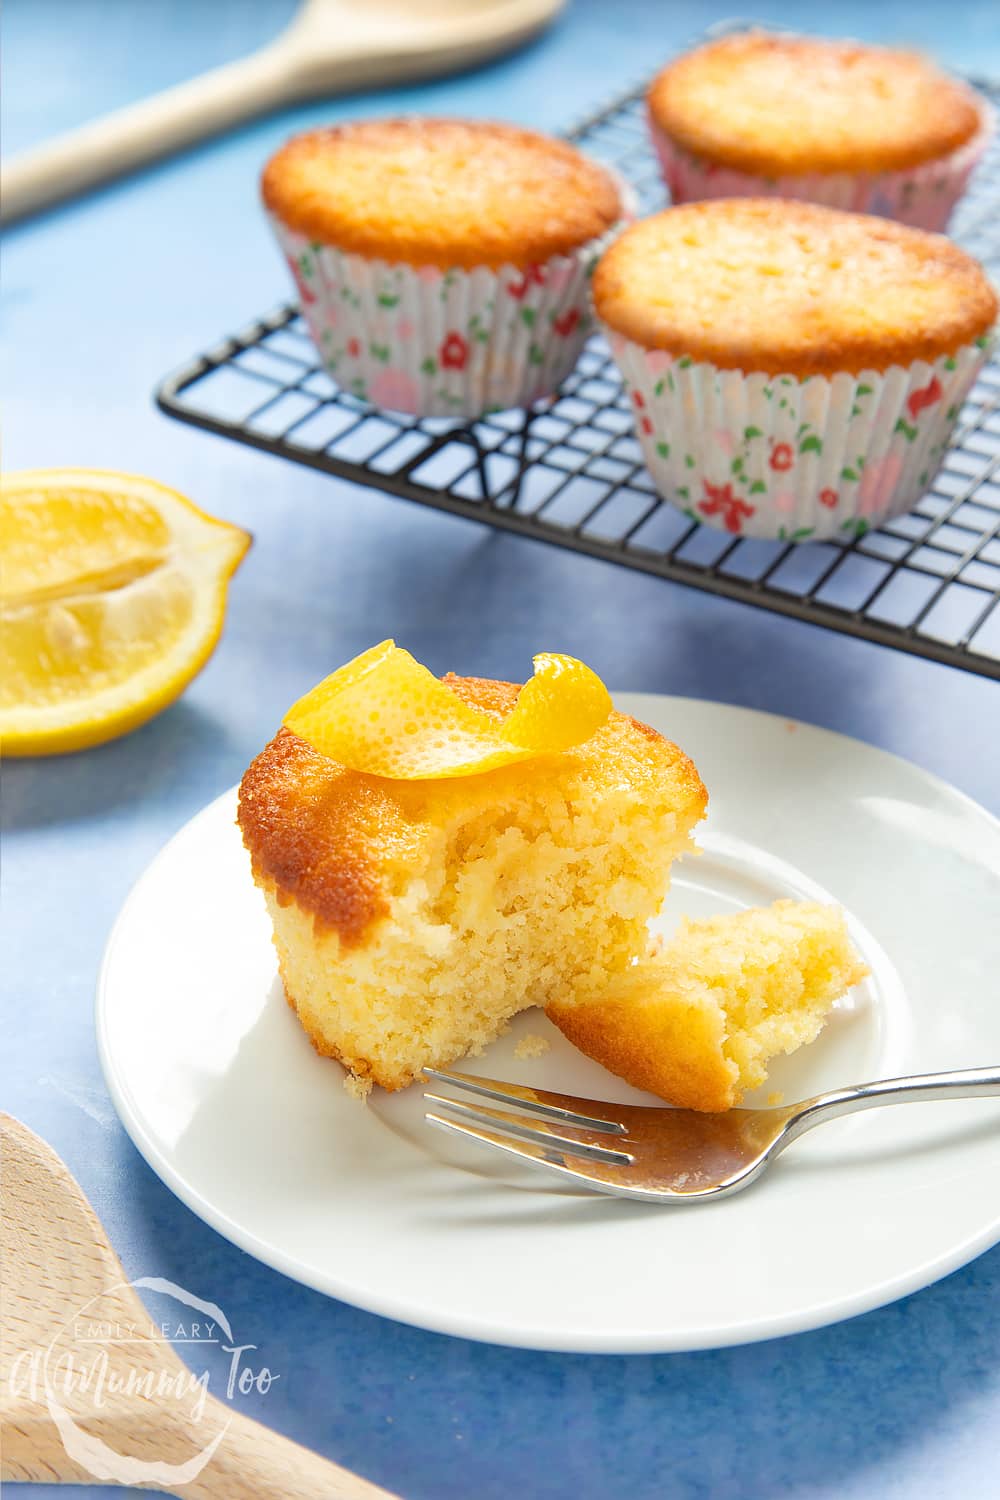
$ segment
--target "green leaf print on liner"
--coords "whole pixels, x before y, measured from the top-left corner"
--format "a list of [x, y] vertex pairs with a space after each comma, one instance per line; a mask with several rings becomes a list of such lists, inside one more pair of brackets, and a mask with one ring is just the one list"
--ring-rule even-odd
[[[686, 499], [690, 498], [690, 492], [688, 487], [679, 487], [677, 491], [678, 495], [683, 498]], [[692, 518], [697, 519], [697, 516]]]
[[654, 386], [654, 396], [660, 396], [663, 394], [665, 387], [665, 379], [661, 378]]
[[814, 452], [821, 455], [823, 448], [822, 440], [815, 434], [810, 434], [801, 443], [799, 447], [799, 453]]
[[692, 469], [695, 467], [695, 460], [692, 455], [688, 454], [685, 457], [685, 464], [687, 468]]
[[542, 349], [539, 345], [532, 343], [529, 350], [529, 362], [534, 365], [540, 365], [544, 359], [544, 354]]
[[[689, 507], [683, 507], [683, 513], [691, 519], [694, 523], [700, 524], [700, 519], [693, 509]], [[688, 490], [679, 490], [678, 494], [687, 498], [688, 494]]]
[[656, 451], [661, 458], [665, 459], [669, 458], [670, 450], [670, 446], [667, 442], [661, 441], [656, 442]]
[[928, 471], [924, 470], [920, 475], [917, 483], [922, 487], [926, 486], [928, 479]]
[[437, 362], [432, 356], [428, 356], [422, 362], [420, 366], [421, 372], [426, 375], [432, 375], [436, 373], [437, 367]]
[[806, 539], [813, 534], [815, 528], [807, 527], [801, 527], [789, 532], [784, 526], [780, 526], [778, 532], [778, 539], [784, 541], [797, 541]]
[[761, 429], [755, 426], [749, 426], [744, 429], [744, 441], [750, 441], [755, 438], [762, 437], [763, 433]]
[[743, 468], [743, 458], [738, 457], [731, 461], [730, 469], [732, 474], [736, 475], [740, 475]]
[[794, 380], [790, 377], [779, 377], [779, 384], [786, 386], [790, 386], [794, 384]]
[[988, 346], [989, 339], [988, 335], [985, 334], [978, 337], [975, 341], [976, 348], [984, 349]]
[[844, 467], [841, 471], [840, 479], [850, 482], [858, 482], [860, 476], [857, 471], [849, 467]]
[[948, 408], [946, 415], [946, 420], [953, 421], [957, 418], [959, 410], [958, 405], [953, 405]]
[[393, 308], [398, 305], [401, 297], [397, 294], [383, 292], [379, 294], [377, 300], [379, 306], [386, 308]]
[[857, 387], [856, 394], [859, 396], [869, 395], [873, 393], [873, 387], [866, 384], [862, 384]]
[[691, 357], [688, 356], [684, 356], [677, 361], [679, 368], [685, 369], [691, 366], [693, 362]]
[[749, 492], [752, 495], [762, 493], [766, 493], [767, 487], [765, 483], [760, 480], [756, 480], [751, 484]]
[[944, 368], [949, 371], [954, 371], [957, 367], [957, 361], [952, 357], [947, 357], [944, 362]]
[[764, 397], [769, 400], [773, 399], [773, 390], [769, 387], [765, 386], [762, 391]]
[[856, 404], [852, 406], [850, 414], [850, 420], [860, 415], [862, 411], [861, 407]]
[[917, 435], [917, 427], [907, 423], [902, 416], [897, 421], [894, 428], [894, 433], [902, 433], [910, 442], [914, 441]]
[[311, 279], [313, 274], [313, 263], [312, 259], [308, 253], [304, 252], [299, 259], [299, 266], [302, 273], [307, 279]]
[[314, 255], [318, 256], [324, 247], [322, 243], [318, 241], [311, 242], [309, 247]]
[[529, 329], [533, 327], [536, 321], [536, 311], [531, 308], [525, 307], [520, 309], [520, 316], [522, 321]]
[[781, 398], [779, 401], [779, 409], [788, 409], [788, 403], [785, 398]]
[[372, 342], [370, 345], [370, 352], [373, 357], [383, 363], [389, 363], [391, 350], [389, 345], [382, 345]]
[[869, 524], [864, 518], [849, 518], [842, 523], [840, 529], [844, 531], [852, 532], [857, 538], [862, 536], [869, 530]]

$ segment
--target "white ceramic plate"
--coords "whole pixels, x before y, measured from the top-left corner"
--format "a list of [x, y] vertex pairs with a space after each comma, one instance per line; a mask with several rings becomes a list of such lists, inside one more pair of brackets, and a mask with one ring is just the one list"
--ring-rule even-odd
[[[811, 1328], [867, 1310], [921, 1288], [1000, 1240], [1000, 1101], [966, 1101], [887, 1108], [827, 1125], [791, 1149], [757, 1186], [715, 1204], [662, 1209], [573, 1191], [424, 1126], [419, 1088], [359, 1105], [342, 1089], [340, 1065], [317, 1058], [280, 993], [263, 901], [252, 884], [229, 793], [205, 809], [164, 849], [135, 887], [110, 938], [98, 992], [97, 1023], [104, 1073], [124, 1125], [155, 1171], [189, 1207], [234, 1243], [293, 1278], [366, 1309], [451, 1334], [527, 1347], [608, 1352], [679, 1350], [727, 1345]], [[837, 1011], [819, 1041], [774, 1069], [768, 1086], [791, 1098], [880, 1076], [1000, 1063], [1000, 824], [962, 795], [907, 763], [847, 738], [764, 714], [692, 700], [624, 695], [618, 702], [685, 746], [712, 793], [702, 857], [678, 866], [667, 920], [800, 894], [821, 894], [845, 904], [873, 976]], [[469, 1069], [591, 1096], [650, 1102], [577, 1053], [533, 1011]], [[530, 1031], [551, 1037], [551, 1052], [528, 1062], [514, 1058], [515, 1039]]]

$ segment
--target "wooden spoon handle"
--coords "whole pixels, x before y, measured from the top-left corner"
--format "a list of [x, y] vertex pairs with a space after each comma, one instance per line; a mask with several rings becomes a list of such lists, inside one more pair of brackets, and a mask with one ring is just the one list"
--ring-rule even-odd
[[394, 1495], [239, 1413], [227, 1413], [232, 1417], [227, 1431], [207, 1467], [194, 1479], [175, 1492], [186, 1500], [274, 1500], [278, 1495], [284, 1500], [399, 1500]]
[[276, 106], [286, 97], [290, 72], [288, 50], [279, 42], [243, 60], [221, 67], [117, 111], [18, 156], [0, 170], [0, 218], [6, 223], [108, 180]]

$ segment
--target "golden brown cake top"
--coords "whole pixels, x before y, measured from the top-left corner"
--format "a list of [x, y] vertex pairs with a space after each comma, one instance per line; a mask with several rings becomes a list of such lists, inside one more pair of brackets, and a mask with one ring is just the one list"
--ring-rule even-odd
[[290, 228], [338, 248], [395, 263], [446, 268], [529, 266], [572, 251], [608, 230], [621, 215], [619, 191], [611, 175], [571, 146], [533, 131], [497, 123], [441, 119], [402, 118], [356, 122], [293, 137], [267, 164], [261, 181], [265, 206]]
[[[651, 728], [617, 711], [590, 740], [573, 749], [478, 775], [439, 781], [390, 780], [347, 769], [320, 754], [283, 727], [249, 767], [241, 782], [238, 819], [258, 883], [275, 889], [280, 902], [295, 902], [351, 946], [363, 943], [370, 927], [389, 912], [390, 896], [417, 875], [426, 850], [436, 834], [481, 809], [487, 815], [502, 803], [559, 798], [563, 804], [627, 784], [642, 800], [662, 799], [665, 786], [680, 812], [695, 809], [692, 821], [703, 812], [708, 796], [692, 763], [680, 750]], [[449, 675], [443, 679], [465, 701], [505, 719], [521, 690], [513, 684]]]
[[604, 253], [594, 277], [593, 294], [598, 315], [609, 327], [644, 346], [731, 369], [797, 376], [878, 370], [953, 353], [989, 330], [998, 315], [997, 297], [980, 265], [948, 239], [874, 217], [785, 200], [744, 198], [699, 202], [670, 209], [633, 225]]
[[670, 138], [699, 158], [764, 177], [817, 172], [880, 172], [914, 167], [949, 154], [974, 136], [982, 123], [982, 106], [971, 90], [945, 75], [920, 54], [846, 42], [754, 31], [713, 41], [677, 59], [659, 74], [648, 93], [651, 117]]

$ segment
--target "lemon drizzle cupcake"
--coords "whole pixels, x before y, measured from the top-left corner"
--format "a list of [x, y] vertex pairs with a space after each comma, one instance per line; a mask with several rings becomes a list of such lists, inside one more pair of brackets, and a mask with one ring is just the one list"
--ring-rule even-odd
[[297, 285], [304, 315], [327, 369], [344, 389], [376, 405], [419, 415], [467, 417], [531, 402], [552, 392], [573, 368], [589, 330], [588, 277], [623, 209], [618, 188], [610, 174], [567, 145], [536, 133], [501, 124], [452, 120], [398, 119], [362, 122], [296, 136], [271, 159], [263, 174], [261, 194]]
[[939, 468], [963, 401], [993, 345], [997, 297], [978, 263], [945, 238], [877, 219], [800, 203], [734, 199], [676, 207], [633, 226], [604, 254], [593, 281], [595, 309], [626, 382], [646, 463], [661, 493], [693, 517], [732, 533], [787, 540], [854, 535], [913, 507]]
[[715, 40], [677, 59], [659, 74], [647, 94], [651, 136], [674, 202], [749, 195], [802, 199], [852, 211], [873, 213], [929, 230], [943, 230], [989, 140], [993, 118], [985, 100], [918, 54], [840, 41], [752, 31]]

